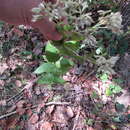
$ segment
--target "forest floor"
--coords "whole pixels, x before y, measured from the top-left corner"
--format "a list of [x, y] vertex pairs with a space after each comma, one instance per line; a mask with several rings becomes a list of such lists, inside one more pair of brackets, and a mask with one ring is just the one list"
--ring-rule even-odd
[[[38, 32], [31, 29], [25, 29], [21, 31], [19, 29], [13, 28], [6, 24], [0, 35], [0, 39], [1, 44], [4, 43], [4, 45], [1, 50], [0, 75], [0, 130], [130, 130], [130, 75], [126, 74], [126, 71], [124, 77], [117, 73], [116, 75], [110, 76], [106, 74], [100, 75], [96, 75], [96, 69], [91, 63], [87, 62], [85, 64], [85, 69], [84, 73], [76, 76], [76, 72], [80, 69], [76, 66], [70, 70], [64, 77], [67, 82], [63, 85], [39, 85], [36, 81], [37, 77], [33, 72], [39, 65], [42, 60], [40, 60], [43, 53], [44, 44], [44, 40]], [[127, 66], [130, 62], [130, 54], [126, 54], [121, 60], [118, 65]], [[113, 87], [113, 92], [116, 87], [119, 89], [119, 94], [109, 92], [108, 86]], [[120, 93], [120, 86], [122, 90]]]
[[[46, 85], [42, 85], [37, 83], [37, 75], [33, 73], [36, 69], [43, 61], [44, 50], [46, 42], [42, 35], [36, 30], [34, 30], [28, 27], [21, 26], [21, 29], [15, 28], [10, 25], [5, 24], [0, 33], [0, 130], [130, 130], [130, 56], [129, 52], [124, 53], [124, 55], [120, 57], [114, 68], [116, 72], [114, 75], [109, 75], [105, 73], [99, 74], [97, 72], [97, 67], [88, 61], [87, 61], [82, 65], [76, 65], [65, 75], [63, 77], [66, 82], [65, 84]], [[92, 11], [94, 21], [97, 21], [98, 14]], [[105, 40], [106, 44], [108, 44], [107, 37]], [[130, 51], [130, 45], [128, 49]], [[122, 44], [125, 46], [125, 43]]]

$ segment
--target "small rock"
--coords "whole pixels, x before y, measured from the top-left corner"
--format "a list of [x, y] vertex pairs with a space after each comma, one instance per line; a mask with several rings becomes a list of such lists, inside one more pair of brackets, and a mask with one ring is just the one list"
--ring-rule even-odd
[[70, 118], [74, 117], [74, 114], [72, 108], [68, 106], [66, 110], [67, 114]]

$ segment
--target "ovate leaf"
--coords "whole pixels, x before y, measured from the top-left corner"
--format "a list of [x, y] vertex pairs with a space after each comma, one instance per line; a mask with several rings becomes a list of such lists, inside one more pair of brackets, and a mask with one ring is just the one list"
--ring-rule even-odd
[[118, 85], [114, 84], [110, 84], [110, 86], [109, 87], [114, 94], [120, 93], [122, 90], [122, 88]]
[[45, 72], [56, 72], [57, 70], [57, 69], [56, 65], [55, 65], [51, 63], [44, 63], [38, 67], [34, 72], [36, 74], [41, 74]]
[[65, 80], [63, 78], [56, 76], [54, 78], [54, 83], [58, 83], [61, 84], [65, 83]]
[[55, 75], [52, 73], [49, 73], [42, 75], [38, 81], [39, 84], [53, 84], [58, 83], [62, 84], [65, 83], [65, 80], [60, 77]]
[[105, 93], [106, 93], [107, 96], [110, 96], [114, 93], [109, 89], [111, 88], [107, 88]]
[[72, 32], [70, 36], [70, 39], [74, 41], [78, 41], [77, 42], [85, 39], [82, 35], [76, 32]]
[[60, 61], [61, 68], [67, 68], [72, 67], [74, 63], [71, 61], [67, 59], [64, 58], [63, 57]]
[[57, 62], [55, 61], [59, 60], [60, 56], [59, 54], [59, 50], [54, 46], [50, 43], [49, 42], [46, 46], [45, 51], [46, 57], [49, 62]]
[[64, 44], [64, 46], [71, 49], [72, 50], [77, 51], [75, 50], [79, 49], [79, 44], [80, 46], [79, 42], [75, 41], [66, 41]]
[[63, 28], [64, 31], [70, 31], [74, 28], [72, 26], [68, 25], [64, 25]]
[[71, 61], [67, 59], [63, 58], [60, 60], [60, 68], [64, 74], [65, 72], [66, 74], [66, 70], [67, 72], [70, 68], [71, 67], [72, 67], [74, 63]]
[[54, 82], [54, 75], [52, 73], [49, 73], [42, 75], [38, 81], [39, 84], [53, 84]]
[[108, 79], [108, 74], [104, 73], [105, 74], [102, 74], [100, 78], [102, 81], [102, 82], [106, 82]]

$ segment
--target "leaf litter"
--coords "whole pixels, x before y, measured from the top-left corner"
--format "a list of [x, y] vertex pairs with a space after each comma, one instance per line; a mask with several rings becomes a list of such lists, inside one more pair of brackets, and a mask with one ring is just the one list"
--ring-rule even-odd
[[[8, 50], [7, 54], [3, 54], [4, 58], [2, 58], [0, 64], [0, 127], [2, 129], [8, 129], [41, 130], [77, 130], [75, 129], [84, 130], [93, 130], [110, 129], [115, 130], [121, 128], [120, 123], [119, 123], [123, 118], [125, 121], [124, 125], [128, 123], [127, 119], [122, 116], [128, 116], [130, 109], [130, 95], [128, 94], [129, 82], [129, 65], [130, 63], [129, 58], [129, 54], [126, 54], [123, 58], [119, 59], [119, 62], [124, 64], [117, 66], [117, 71], [120, 70], [118, 77], [123, 77], [125, 81], [125, 91], [121, 91], [122, 95], [116, 95], [116, 99], [113, 95], [106, 95], [106, 91], [113, 82], [110, 77], [96, 77], [94, 74], [95, 70], [94, 66], [89, 63], [85, 63], [85, 67], [86, 69], [82, 68], [81, 71], [83, 72], [76, 72], [79, 71], [78, 67], [74, 68], [63, 77], [68, 83], [64, 85], [55, 85], [51, 87], [47, 85], [40, 85], [36, 83], [36, 76], [32, 73], [34, 69], [39, 65], [38, 59], [33, 59], [33, 55], [29, 52], [34, 52], [37, 56], [41, 54], [43, 50], [40, 48], [44, 47], [44, 40], [38, 32], [33, 30], [28, 29], [23, 31], [16, 29], [10, 30], [8, 24], [3, 32], [5, 31], [4, 35], [8, 35], [10, 40], [14, 41], [13, 42], [12, 46], [15, 46], [15, 49], [11, 48]], [[122, 113], [117, 113], [117, 109], [120, 110], [124, 109]], [[119, 104], [115, 106], [115, 102], [118, 102]], [[25, 32], [27, 38], [25, 40]], [[115, 90], [111, 90], [110, 94]], [[10, 31], [6, 32], [5, 29]], [[125, 108], [121, 106], [123, 104]]]

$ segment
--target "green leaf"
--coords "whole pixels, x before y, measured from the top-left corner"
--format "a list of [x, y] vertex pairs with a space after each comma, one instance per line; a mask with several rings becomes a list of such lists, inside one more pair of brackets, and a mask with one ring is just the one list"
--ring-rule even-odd
[[99, 94], [98, 96], [97, 92], [94, 91], [91, 96], [92, 98], [97, 99], [99, 98]]
[[122, 84], [124, 82], [123, 79], [119, 78], [115, 79], [112, 80], [117, 84]]
[[56, 76], [54, 78], [54, 83], [58, 83], [63, 84], [65, 83], [65, 80], [63, 78]]
[[110, 86], [109, 87], [114, 94], [120, 93], [122, 90], [123, 89], [119, 86], [115, 84], [110, 84]]
[[96, 53], [97, 55], [102, 54], [104, 48], [102, 47], [100, 47], [96, 49]]
[[64, 41], [64, 46], [71, 49], [75, 51], [79, 49], [80, 45], [79, 42], [75, 41], [66, 41], [65, 43]]
[[27, 121], [29, 117], [27, 116], [29, 115], [24, 114], [21, 116], [22, 120], [26, 121], [26, 119]]
[[85, 39], [81, 34], [76, 32], [72, 32], [69, 36], [72, 41], [77, 41], [77, 42], [81, 41]]
[[113, 95], [114, 94], [120, 93], [122, 90], [123, 89], [119, 86], [115, 84], [110, 84], [109, 88], [106, 89], [106, 95], [109, 96]]
[[62, 74], [66, 73], [70, 68], [71, 67], [75, 64], [74, 63], [68, 59], [62, 57], [61, 59], [56, 62], [57, 69], [58, 68], [61, 70]]
[[119, 112], [123, 112], [125, 108], [125, 106], [124, 105], [117, 102], [115, 105], [116, 110]]
[[75, 64], [73, 62], [65, 58], [62, 58], [60, 61], [60, 67], [63, 69], [67, 69], [73, 66]]
[[24, 56], [32, 55], [32, 52], [30, 51], [22, 51], [20, 54]]
[[68, 47], [63, 46], [61, 47], [60, 48], [60, 53], [65, 56], [68, 56], [75, 59], [79, 61], [83, 61], [83, 57], [80, 56], [76, 53], [78, 52], [76, 52], [70, 48]]
[[[15, 130], [20, 130], [21, 128], [21, 126], [17, 125], [15, 128]], [[1, 130], [1, 129], [0, 128], [0, 130]]]
[[70, 31], [74, 28], [72, 26], [68, 25], [64, 25], [63, 28], [64, 31]]
[[121, 123], [120, 117], [115, 117], [114, 116], [113, 121], [117, 123]]
[[65, 83], [65, 79], [64, 81], [60, 76], [57, 76], [52, 73], [48, 73], [43, 75], [42, 75], [38, 81], [39, 84], [53, 84], [58, 83], [62, 84]]
[[49, 42], [46, 46], [45, 51], [46, 57], [49, 62], [57, 62], [55, 61], [59, 60], [60, 56], [59, 54], [59, 50], [54, 46], [50, 43]]
[[106, 82], [108, 79], [108, 74], [105, 73], [101, 75], [100, 79], [104, 82]]
[[5, 23], [2, 21], [0, 21], [0, 30], [4, 25]]
[[52, 73], [49, 73], [42, 75], [38, 81], [39, 84], [53, 84], [54, 82], [54, 75]]
[[129, 122], [130, 120], [130, 114], [127, 114], [127, 118]]
[[32, 11], [34, 13], [35, 13], [39, 14], [42, 10], [41, 9], [36, 7], [37, 8], [33, 8]]
[[107, 88], [105, 93], [106, 93], [107, 96], [110, 96], [114, 93], [109, 89], [111, 88]]
[[46, 73], [50, 72], [54, 73], [58, 73], [59, 71], [55, 64], [49, 63], [44, 63], [38, 67], [34, 72], [36, 74], [41, 74], [45, 72], [48, 72]]
[[59, 23], [57, 24], [56, 25], [56, 30], [57, 28], [58, 32], [63, 33], [64, 29], [63, 30], [63, 25], [62, 24], [64, 23]]
[[88, 119], [87, 121], [87, 125], [92, 126], [94, 122], [94, 120], [92, 119]]

